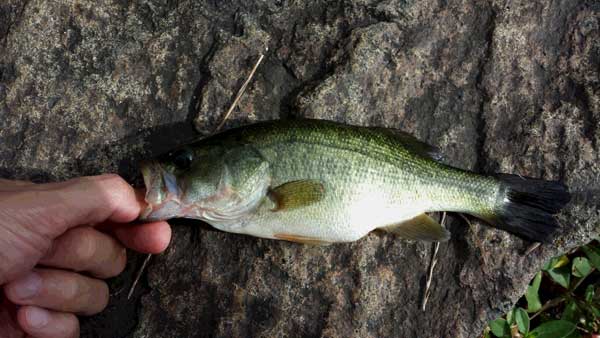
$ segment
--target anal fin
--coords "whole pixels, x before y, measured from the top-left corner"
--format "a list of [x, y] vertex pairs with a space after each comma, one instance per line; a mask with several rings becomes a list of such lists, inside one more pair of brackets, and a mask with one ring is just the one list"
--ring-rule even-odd
[[447, 241], [450, 237], [450, 232], [443, 227], [429, 216], [425, 214], [420, 214], [413, 218], [400, 223], [379, 228], [385, 231], [392, 233], [400, 237], [407, 239], [427, 241]]

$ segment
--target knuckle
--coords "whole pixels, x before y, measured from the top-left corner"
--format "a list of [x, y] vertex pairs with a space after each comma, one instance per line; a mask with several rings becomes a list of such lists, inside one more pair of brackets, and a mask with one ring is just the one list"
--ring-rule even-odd
[[99, 312], [103, 310], [107, 307], [109, 300], [109, 289], [107, 284], [103, 281], [101, 281], [99, 287], [98, 293], [99, 297], [99, 307], [97, 312]]
[[92, 260], [96, 254], [98, 248], [97, 245], [97, 240], [94, 232], [91, 228], [83, 227], [82, 228], [72, 229], [76, 233], [72, 235], [75, 237], [76, 244], [73, 253], [76, 255], [77, 259], [83, 265], [83, 267]]
[[102, 280], [86, 277], [81, 275], [77, 275], [72, 278], [65, 280], [61, 286], [62, 292], [63, 309], [70, 309], [66, 312], [72, 312], [81, 315], [87, 316], [96, 314], [102, 311], [108, 305], [109, 297], [109, 289], [107, 284]]
[[123, 202], [135, 195], [134, 194], [133, 189], [124, 179], [117, 175], [112, 175], [104, 182], [106, 183], [103, 187], [107, 201], [106, 202], [110, 204], [111, 207], [116, 208], [122, 205]]
[[102, 266], [96, 267], [95, 271], [91, 271], [94, 276], [100, 278], [109, 278], [114, 277], [120, 274], [124, 271], [127, 262], [126, 249], [117, 243], [113, 252], [110, 256], [109, 260], [101, 262]]
[[69, 314], [63, 329], [64, 333], [63, 336], [69, 338], [76, 338], [80, 337], [80, 326], [79, 321], [75, 315]]
[[117, 257], [115, 261], [115, 268], [113, 273], [111, 277], [117, 276], [118, 275], [122, 273], [125, 269], [127, 261], [126, 249], [124, 247], [120, 247], [118, 250]]
[[61, 297], [66, 304], [73, 304], [78, 302], [80, 298], [82, 291], [82, 287], [81, 282], [76, 276], [71, 278], [64, 278], [61, 282]]
[[110, 187], [111, 191], [115, 192], [119, 194], [129, 194], [132, 189], [132, 188], [123, 178], [118, 175], [112, 174], [110, 174], [106, 179], [105, 183], [107, 187]]
[[52, 318], [48, 326], [49, 326], [50, 330], [42, 337], [55, 337], [74, 338], [78, 338], [80, 335], [80, 326], [79, 321], [75, 314], [67, 312], [63, 313], [55, 313]]
[[101, 192], [105, 193], [106, 197], [115, 197], [110, 195], [119, 194], [128, 194], [132, 187], [120, 176], [116, 174], [104, 174], [96, 176], [91, 176], [76, 178], [72, 180], [73, 182], [93, 186]]
[[120, 176], [116, 174], [106, 174], [101, 176], [103, 181], [110, 185], [111, 185], [118, 188], [123, 188], [127, 189], [130, 187], [128, 183]]
[[109, 289], [107, 283], [101, 280], [90, 281], [85, 295], [82, 295], [82, 299], [85, 299], [87, 303], [86, 309], [78, 314], [86, 316], [94, 315], [102, 311], [107, 307], [109, 300]]

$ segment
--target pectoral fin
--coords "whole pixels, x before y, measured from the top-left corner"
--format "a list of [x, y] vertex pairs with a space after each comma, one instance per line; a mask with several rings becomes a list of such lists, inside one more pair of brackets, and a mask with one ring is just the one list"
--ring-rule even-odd
[[422, 214], [404, 222], [383, 227], [381, 229], [407, 239], [427, 241], [447, 241], [450, 237], [450, 232], [443, 228], [441, 225], [426, 214]]
[[270, 199], [275, 203], [275, 207], [271, 210], [274, 211], [287, 210], [310, 205], [321, 200], [325, 193], [323, 185], [319, 181], [313, 180], [299, 180], [285, 183], [275, 188], [270, 190], [269, 195]]

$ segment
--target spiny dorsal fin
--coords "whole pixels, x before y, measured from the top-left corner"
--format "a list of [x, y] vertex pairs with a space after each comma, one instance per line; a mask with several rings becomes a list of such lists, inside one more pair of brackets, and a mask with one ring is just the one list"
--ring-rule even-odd
[[319, 181], [313, 180], [299, 180], [285, 183], [270, 190], [269, 195], [270, 199], [275, 203], [275, 207], [272, 211], [288, 210], [310, 205], [321, 200], [325, 193], [323, 185]]
[[407, 239], [427, 241], [447, 241], [450, 237], [450, 232], [443, 228], [441, 225], [426, 214], [422, 214], [404, 222], [383, 227], [381, 229]]
[[437, 147], [430, 145], [403, 131], [398, 129], [378, 127], [372, 127], [371, 129], [390, 135], [397, 139], [400, 142], [411, 152], [418, 155], [432, 159], [436, 161], [440, 161], [443, 159], [443, 155]]

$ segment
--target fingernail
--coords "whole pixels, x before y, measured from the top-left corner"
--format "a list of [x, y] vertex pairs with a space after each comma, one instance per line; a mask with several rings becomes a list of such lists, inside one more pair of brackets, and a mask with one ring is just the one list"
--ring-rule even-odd
[[49, 321], [49, 312], [41, 308], [36, 307], [32, 307], [27, 309], [26, 316], [27, 323], [33, 328], [41, 328], [47, 325]]
[[13, 282], [11, 293], [16, 297], [21, 300], [25, 300], [34, 297], [39, 291], [41, 289], [42, 283], [41, 277], [35, 272], [32, 272], [27, 275]]

